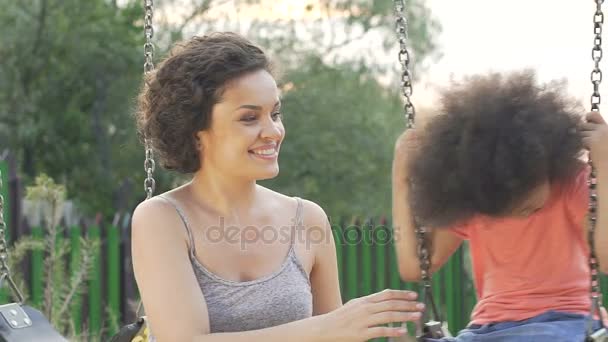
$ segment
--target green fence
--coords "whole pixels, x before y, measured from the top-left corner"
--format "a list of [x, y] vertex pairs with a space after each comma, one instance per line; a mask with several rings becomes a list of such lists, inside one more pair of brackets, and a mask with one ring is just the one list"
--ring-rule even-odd
[[[392, 231], [389, 224], [375, 224], [369, 219], [365, 225], [350, 225], [343, 222], [333, 223], [334, 238], [336, 243], [341, 290], [345, 302], [351, 299], [380, 291], [386, 288], [418, 290], [418, 284], [414, 283], [403, 282], [399, 276], [394, 248], [392, 242]], [[433, 293], [440, 309], [442, 318], [447, 320], [450, 332], [454, 335], [468, 324], [471, 312], [476, 303], [475, 291], [470, 275], [470, 267], [468, 267], [467, 244], [457, 250], [442, 269], [433, 276]], [[602, 276], [604, 300], [608, 302], [608, 276]], [[413, 326], [409, 325], [412, 332]]]
[[[388, 224], [374, 224], [371, 220], [365, 225], [338, 223], [332, 226], [336, 243], [341, 289], [344, 302], [354, 298], [380, 291], [386, 288], [415, 290], [419, 288], [417, 283], [405, 282], [400, 279], [394, 247], [392, 230]], [[454, 333], [466, 326], [471, 311], [476, 302], [474, 289], [469, 278], [465, 273], [465, 254], [464, 247], [460, 247], [443, 268], [433, 278], [433, 293], [441, 312], [442, 317], [449, 322], [450, 330]]]
[[[95, 225], [84, 228], [76, 226], [67, 228], [65, 238], [72, 244], [68, 266], [71, 272], [77, 272], [80, 258], [79, 238], [86, 235], [91, 239], [102, 242], [99, 249], [95, 251], [92, 272], [86, 292], [78, 297], [71, 309], [71, 318], [79, 333], [86, 327], [90, 333], [96, 333], [102, 328], [109, 333], [115, 332], [108, 322], [109, 313], [120, 318], [124, 297], [121, 292], [121, 283], [123, 278], [120, 233], [117, 227], [110, 225], [102, 227]], [[391, 239], [391, 231], [382, 225], [375, 227], [337, 224], [333, 226], [334, 236], [336, 243], [341, 291], [345, 302], [351, 299], [380, 291], [386, 288], [418, 290], [417, 284], [401, 281], [397, 268], [396, 258]], [[464, 269], [465, 251], [461, 247], [440, 271], [434, 275], [433, 290], [443, 316], [449, 323], [450, 330], [455, 333], [466, 325], [472, 308], [475, 304], [475, 296], [473, 287]], [[30, 273], [30, 301], [35, 305], [40, 305], [44, 297], [44, 253], [36, 251], [31, 254]], [[39, 239], [43, 239], [43, 229], [36, 227], [32, 229], [33, 236]], [[608, 300], [608, 291], [604, 286], [604, 295]]]
[[[122, 253], [129, 249], [128, 233], [121, 228], [110, 224], [98, 224], [84, 227], [80, 226], [66, 227], [59, 240], [63, 240], [71, 245], [70, 252], [66, 259], [66, 267], [72, 275], [80, 269], [79, 264], [81, 259], [80, 238], [87, 237], [100, 243], [98, 250], [93, 251], [93, 266], [86, 291], [78, 295], [70, 308], [72, 322], [78, 333], [88, 333], [97, 334], [102, 328], [105, 332], [106, 336], [115, 332], [116, 326], [109, 323], [110, 318], [124, 320], [126, 310], [132, 312], [126, 302], [126, 290], [133, 282], [131, 274], [125, 270], [126, 258]], [[392, 231], [389, 223], [377, 224], [380, 220], [367, 219], [363, 225], [351, 224], [352, 220], [332, 222], [338, 260], [340, 284], [344, 303], [353, 298], [380, 291], [386, 288], [418, 290], [418, 284], [402, 282], [397, 269], [396, 258], [392, 242]], [[466, 325], [471, 311], [476, 301], [473, 287], [467, 273], [465, 251], [462, 247], [451, 258], [441, 271], [434, 275], [433, 290], [443, 317], [448, 321], [451, 332], [455, 333]], [[44, 269], [45, 254], [40, 251], [34, 251], [30, 255], [25, 269], [14, 268], [15, 271], [21, 270], [27, 277], [29, 284], [29, 301], [38, 307], [44, 300]], [[0, 161], [0, 167], [4, 186], [1, 193], [5, 199], [4, 216], [7, 221], [11, 217], [8, 172], [6, 164]], [[31, 235], [37, 239], [44, 239], [45, 232], [39, 227], [31, 227]], [[603, 275], [604, 297], [608, 301], [608, 278]], [[6, 302], [6, 297], [0, 291], [0, 302]]]
[[[86, 236], [92, 240], [102, 242], [97, 250], [93, 252], [93, 265], [85, 293], [78, 295], [71, 308], [71, 318], [77, 333], [98, 333], [101, 329], [110, 334], [115, 330], [108, 321], [108, 315], [121, 318], [121, 309], [124, 298], [121, 291], [123, 277], [120, 232], [115, 225], [93, 225], [85, 228], [79, 226], [67, 227], [59, 240], [66, 239], [71, 245], [67, 266], [72, 274], [79, 270], [80, 254], [80, 236]], [[333, 230], [336, 243], [341, 289], [344, 302], [354, 298], [380, 291], [386, 288], [417, 290], [417, 284], [402, 282], [399, 276], [390, 230], [385, 227], [363, 227], [352, 225], [335, 225]], [[441, 271], [435, 275], [433, 290], [444, 315], [454, 332], [466, 325], [468, 316], [475, 301], [473, 289], [467, 277], [463, 275], [463, 250], [460, 248]], [[30, 261], [30, 302], [39, 308], [44, 299], [44, 279], [45, 256], [42, 251], [32, 251]], [[34, 227], [31, 234], [37, 239], [44, 239], [43, 228]]]
[[[85, 291], [75, 296], [70, 309], [71, 320], [77, 334], [96, 335], [103, 329], [105, 335], [116, 332], [116, 324], [111, 324], [112, 319], [120, 319], [122, 315], [121, 310], [124, 298], [121, 293], [123, 276], [121, 250], [120, 232], [118, 227], [110, 225], [103, 227], [103, 236], [100, 225], [93, 225], [85, 228], [78, 226], [69, 227], [65, 230], [66, 234], [59, 237], [58, 242], [67, 239], [70, 245], [67, 266], [71, 277], [81, 270], [81, 249], [80, 238], [85, 236], [91, 241], [97, 242], [98, 246], [92, 253], [92, 264]], [[39, 308], [44, 300], [44, 280], [45, 254], [41, 251], [32, 251], [30, 259], [30, 302]], [[44, 239], [43, 229], [39, 227], [33, 227], [32, 234], [35, 238], [40, 240]]]

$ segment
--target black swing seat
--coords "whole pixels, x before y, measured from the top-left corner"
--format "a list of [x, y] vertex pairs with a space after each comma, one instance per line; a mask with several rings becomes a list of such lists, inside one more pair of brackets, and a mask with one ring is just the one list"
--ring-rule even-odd
[[10, 303], [8, 304], [0, 305], [0, 342], [67, 342], [69, 341], [59, 334], [48, 321], [41, 312], [29, 306], [23, 305], [16, 303]]

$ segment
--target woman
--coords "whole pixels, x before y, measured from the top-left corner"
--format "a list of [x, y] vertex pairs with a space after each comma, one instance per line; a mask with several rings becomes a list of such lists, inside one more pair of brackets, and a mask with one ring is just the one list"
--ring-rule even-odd
[[423, 306], [415, 303], [415, 294], [405, 291], [387, 291], [341, 304], [333, 239], [326, 215], [320, 207], [309, 201], [289, 197], [257, 185], [255, 181], [276, 177], [279, 170], [277, 159], [285, 133], [281, 118], [279, 94], [267, 57], [259, 48], [236, 34], [218, 33], [202, 37], [197, 37], [178, 47], [147, 80], [140, 95], [137, 119], [140, 131], [150, 138], [164, 168], [193, 176], [189, 183], [140, 204], [135, 211], [132, 228], [133, 262], [137, 281], [153, 334], [158, 342], [179, 341], [285, 341], [286, 337], [291, 341], [360, 341], [383, 336], [402, 336], [405, 330], [380, 325], [418, 319]]

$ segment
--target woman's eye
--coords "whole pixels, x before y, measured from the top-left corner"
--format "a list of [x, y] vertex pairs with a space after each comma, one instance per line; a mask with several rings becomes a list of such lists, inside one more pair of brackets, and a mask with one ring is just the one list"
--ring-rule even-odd
[[274, 120], [278, 120], [276, 119], [282, 118], [282, 113], [280, 112], [276, 112], [272, 114], [273, 121]]
[[256, 120], [258, 118], [254, 115], [247, 115], [243, 117], [242, 116], [241, 121], [248, 122], [252, 122]]

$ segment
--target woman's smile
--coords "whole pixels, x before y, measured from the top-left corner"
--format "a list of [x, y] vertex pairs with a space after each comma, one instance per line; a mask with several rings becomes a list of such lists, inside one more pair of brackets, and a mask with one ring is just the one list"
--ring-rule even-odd
[[249, 150], [249, 152], [253, 157], [258, 158], [264, 160], [269, 160], [273, 161], [277, 159], [278, 157], [278, 145], [274, 144], [271, 144], [262, 146]]

